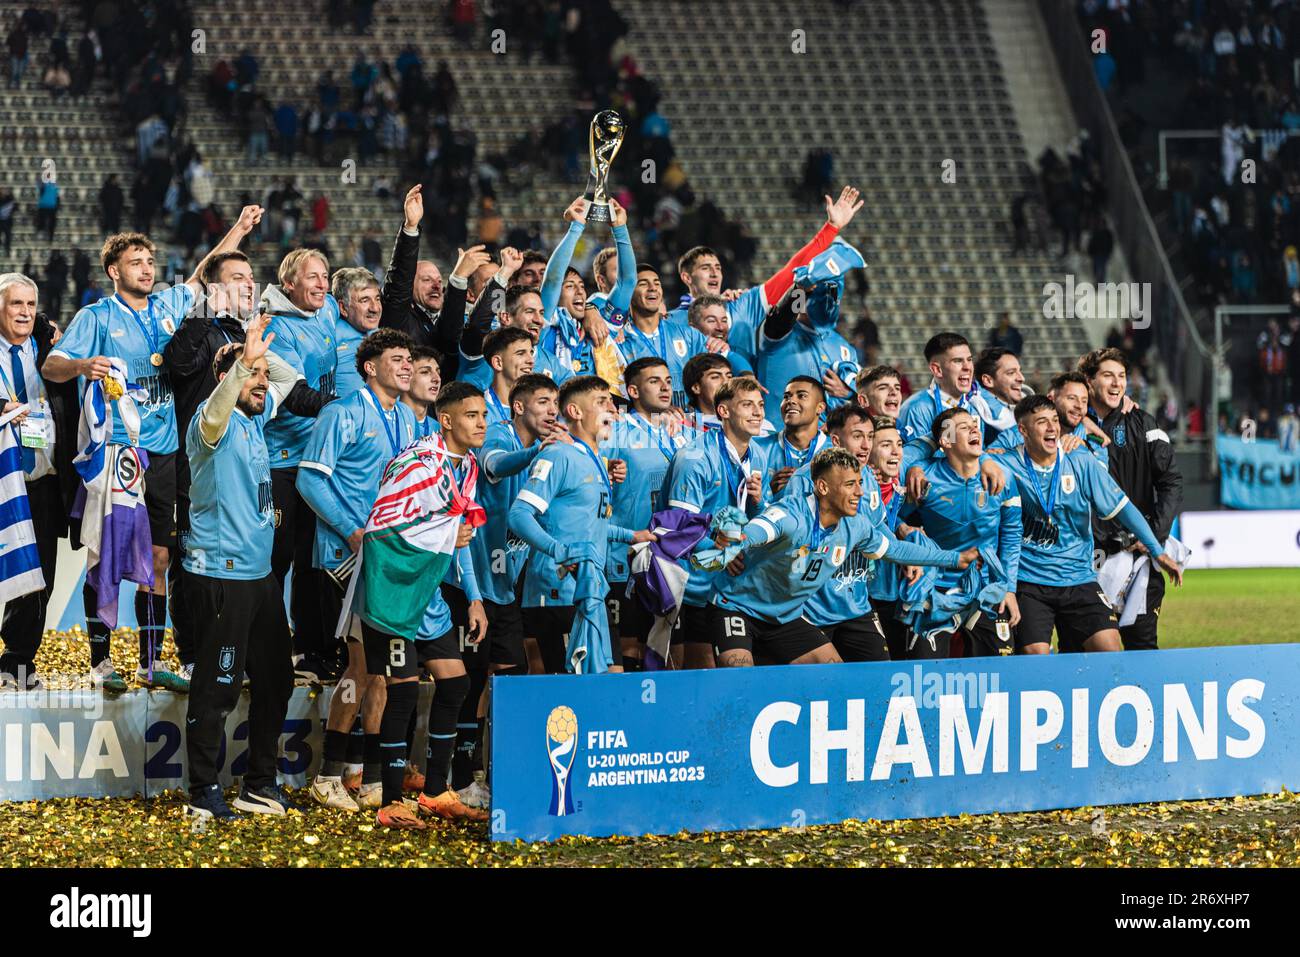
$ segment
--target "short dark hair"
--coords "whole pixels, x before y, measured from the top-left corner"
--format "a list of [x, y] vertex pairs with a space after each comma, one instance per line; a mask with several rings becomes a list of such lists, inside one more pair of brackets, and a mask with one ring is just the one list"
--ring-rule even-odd
[[787, 382], [785, 388], [788, 389], [793, 383], [798, 382], [806, 383], [813, 386], [818, 390], [822, 397], [822, 402], [826, 402], [826, 392], [823, 383], [813, 377], [805, 375], [797, 375], [791, 377]]
[[898, 369], [887, 365], [875, 365], [859, 375], [857, 382], [858, 391], [863, 391], [879, 380], [885, 378], [893, 378], [901, 380], [901, 375]]
[[431, 347], [416, 343], [411, 347], [411, 357], [413, 363], [425, 360], [431, 359], [440, 366], [443, 360], [441, 353]]
[[609, 392], [609, 386], [603, 378], [593, 375], [586, 375], [574, 377], [566, 381], [559, 389], [559, 394], [557, 402], [560, 414], [564, 416], [566, 407], [579, 396], [592, 392], [600, 391]]
[[687, 315], [688, 322], [693, 325], [698, 322], [703, 312], [707, 308], [721, 306], [725, 309], [727, 303], [725, 299], [718, 295], [704, 294], [694, 299], [688, 308]]
[[356, 370], [363, 380], [367, 377], [364, 366], [366, 362], [377, 359], [384, 352], [391, 349], [405, 349], [409, 351], [414, 343], [407, 334], [396, 329], [381, 327], [366, 336], [357, 346], [355, 357]]
[[1014, 413], [1015, 418], [1018, 422], [1045, 409], [1050, 410], [1055, 413], [1055, 404], [1044, 394], [1034, 394], [1021, 399], [1015, 406]]
[[1002, 358], [1009, 355], [1015, 357], [1015, 353], [1008, 349], [997, 347], [991, 347], [983, 350], [976, 359], [975, 368], [975, 376], [977, 382], [981, 381], [983, 376], [987, 375], [991, 377], [995, 376], [1000, 362]]
[[833, 446], [822, 450], [813, 459], [810, 470], [812, 480], [817, 481], [832, 469], [838, 467], [850, 469], [856, 473], [861, 469], [861, 465], [853, 454], [841, 447]]
[[698, 245], [689, 249], [680, 256], [678, 262], [678, 273], [684, 272], [689, 274], [698, 260], [704, 256], [711, 255], [720, 260], [720, 258], [714, 249], [703, 245]]
[[884, 430], [891, 430], [901, 431], [894, 417], [883, 415], [878, 415], [873, 418], [873, 426], [876, 432]]
[[955, 333], [945, 332], [931, 337], [926, 344], [924, 354], [927, 363], [954, 348], [963, 345], [969, 348], [969, 342], [964, 336]]
[[503, 308], [506, 313], [512, 316], [517, 310], [523, 297], [529, 294], [540, 295], [537, 288], [515, 283], [506, 288]]
[[115, 233], [106, 238], [101, 249], [101, 264], [106, 276], [108, 267], [116, 264], [122, 255], [131, 248], [136, 247], [144, 248], [152, 255], [155, 251], [155, 246], [146, 234], [135, 232]]
[[454, 380], [442, 386], [435, 399], [435, 414], [439, 415], [445, 410], [470, 398], [483, 398], [484, 393], [468, 382], [461, 380]]
[[558, 392], [558, 386], [550, 377], [540, 373], [530, 373], [519, 377], [509, 394], [508, 400], [512, 409], [515, 401], [525, 401], [538, 392], [543, 391], [549, 391]]
[[844, 403], [829, 412], [826, 419], [826, 429], [827, 433], [841, 430], [848, 426], [851, 421], [858, 420], [871, 422], [872, 418], [865, 408], [852, 403]]
[[204, 285], [211, 285], [217, 283], [221, 267], [228, 261], [239, 261], [249, 264], [249, 258], [242, 252], [237, 250], [231, 250], [211, 257], [204, 266], [200, 279]]
[[968, 410], [958, 406], [946, 409], [932, 420], [931, 431], [931, 437], [936, 447], [941, 445], [940, 439], [947, 427], [947, 423], [958, 415], [974, 415]]
[[543, 253], [537, 250], [530, 249], [523, 252], [520, 269], [530, 264], [539, 262], [545, 265], [549, 258]]
[[645, 261], [637, 262], [635, 272], [638, 274], [645, 271], [653, 272], [657, 276], [659, 275], [659, 271], [657, 267]]
[[707, 373], [713, 370], [723, 368], [730, 369], [730, 362], [721, 354], [705, 352], [694, 356], [684, 365], [682, 373], [682, 387], [687, 397], [688, 401], [694, 404], [695, 398], [692, 391], [693, 387], [699, 384]]
[[1081, 357], [1078, 363], [1078, 369], [1090, 380], [1097, 376], [1101, 364], [1106, 361], [1114, 361], [1120, 363], [1127, 373], [1131, 366], [1125, 353], [1117, 348], [1104, 348], [1094, 350]]
[[635, 360], [627, 365], [623, 374], [624, 384], [631, 385], [643, 374], [646, 369], [658, 366], [668, 367], [667, 361], [656, 356], [647, 356]]
[[585, 280], [581, 273], [577, 269], [572, 266], [567, 267], [563, 276], [563, 279], [567, 279], [570, 274], [574, 276], [585, 285]]
[[530, 334], [522, 328], [516, 327], [506, 327], [493, 330], [483, 339], [482, 352], [484, 360], [489, 362], [492, 357], [504, 351], [517, 342], [526, 342], [531, 349], [533, 345], [533, 340]]
[[1073, 383], [1082, 384], [1086, 391], [1089, 386], [1088, 377], [1081, 372], [1076, 370], [1058, 374], [1051, 380], [1049, 390], [1053, 392], [1059, 391], [1066, 383]]

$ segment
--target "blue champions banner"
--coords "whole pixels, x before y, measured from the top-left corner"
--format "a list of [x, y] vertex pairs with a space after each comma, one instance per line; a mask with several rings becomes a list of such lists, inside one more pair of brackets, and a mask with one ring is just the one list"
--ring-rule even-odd
[[1276, 440], [1244, 440], [1238, 436], [1220, 434], [1217, 441], [1221, 486], [1221, 502], [1225, 507], [1243, 509], [1300, 509], [1300, 453], [1283, 451]]
[[900, 819], [1229, 796], [1300, 788], [1300, 750], [1293, 743], [1300, 712], [1300, 644], [1188, 650], [671, 672], [593, 677], [544, 676], [494, 680], [492, 699], [492, 839], [550, 840], [568, 834], [600, 836], [802, 826], [856, 819]]

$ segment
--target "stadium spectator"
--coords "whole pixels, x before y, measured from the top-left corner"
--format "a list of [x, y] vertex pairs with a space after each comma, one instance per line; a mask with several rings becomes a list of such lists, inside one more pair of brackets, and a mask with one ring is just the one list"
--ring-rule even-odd
[[9, 187], [2, 187], [0, 191], [0, 236], [3, 236], [5, 257], [8, 257], [11, 253], [14, 220], [17, 209], [17, 201], [13, 192]]
[[57, 324], [61, 317], [61, 307], [67, 284], [69, 267], [66, 259], [61, 251], [52, 249], [44, 269], [46, 308], [51, 319]]
[[122, 190], [118, 182], [116, 174], [110, 173], [106, 177], [100, 189], [98, 197], [99, 211], [99, 222], [101, 231], [106, 234], [111, 234], [120, 230], [122, 212], [125, 200]]
[[11, 28], [6, 40], [10, 61], [9, 88], [19, 87], [28, 64], [29, 52], [29, 37], [21, 18], [16, 17], [14, 24]]
[[41, 181], [37, 187], [36, 218], [36, 231], [45, 231], [47, 242], [53, 243], [60, 203], [60, 188], [57, 183], [52, 177], [47, 178], [43, 173]]
[[1023, 337], [1020, 331], [1012, 323], [1010, 313], [1005, 311], [1000, 313], [997, 324], [990, 332], [987, 343], [988, 347], [1005, 349], [1018, 357], [1023, 353]]

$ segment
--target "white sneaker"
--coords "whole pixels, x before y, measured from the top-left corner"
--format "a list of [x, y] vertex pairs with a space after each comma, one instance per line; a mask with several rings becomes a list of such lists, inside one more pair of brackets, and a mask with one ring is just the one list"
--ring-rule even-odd
[[340, 777], [324, 777], [319, 775], [313, 780], [310, 790], [311, 796], [319, 803], [326, 807], [345, 810], [352, 812], [359, 811], [360, 807], [344, 787]]
[[480, 809], [488, 809], [490, 805], [490, 791], [486, 784], [477, 779], [467, 787], [456, 791], [461, 803], [471, 808]]
[[90, 675], [93, 684], [104, 692], [113, 693], [121, 693], [127, 691], [127, 684], [115, 668], [110, 658], [105, 657], [98, 665], [91, 668]]
[[370, 783], [362, 784], [355, 798], [355, 802], [361, 809], [378, 809], [382, 804], [382, 783]]

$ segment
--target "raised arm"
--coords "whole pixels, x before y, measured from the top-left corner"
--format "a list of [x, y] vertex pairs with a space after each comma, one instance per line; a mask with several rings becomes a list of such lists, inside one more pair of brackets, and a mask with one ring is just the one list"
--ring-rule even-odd
[[189, 286], [196, 297], [202, 293], [201, 277], [209, 261], [217, 255], [237, 250], [241, 242], [260, 222], [264, 208], [254, 205], [243, 207], [239, 218], [226, 234], [198, 263], [185, 285]]

